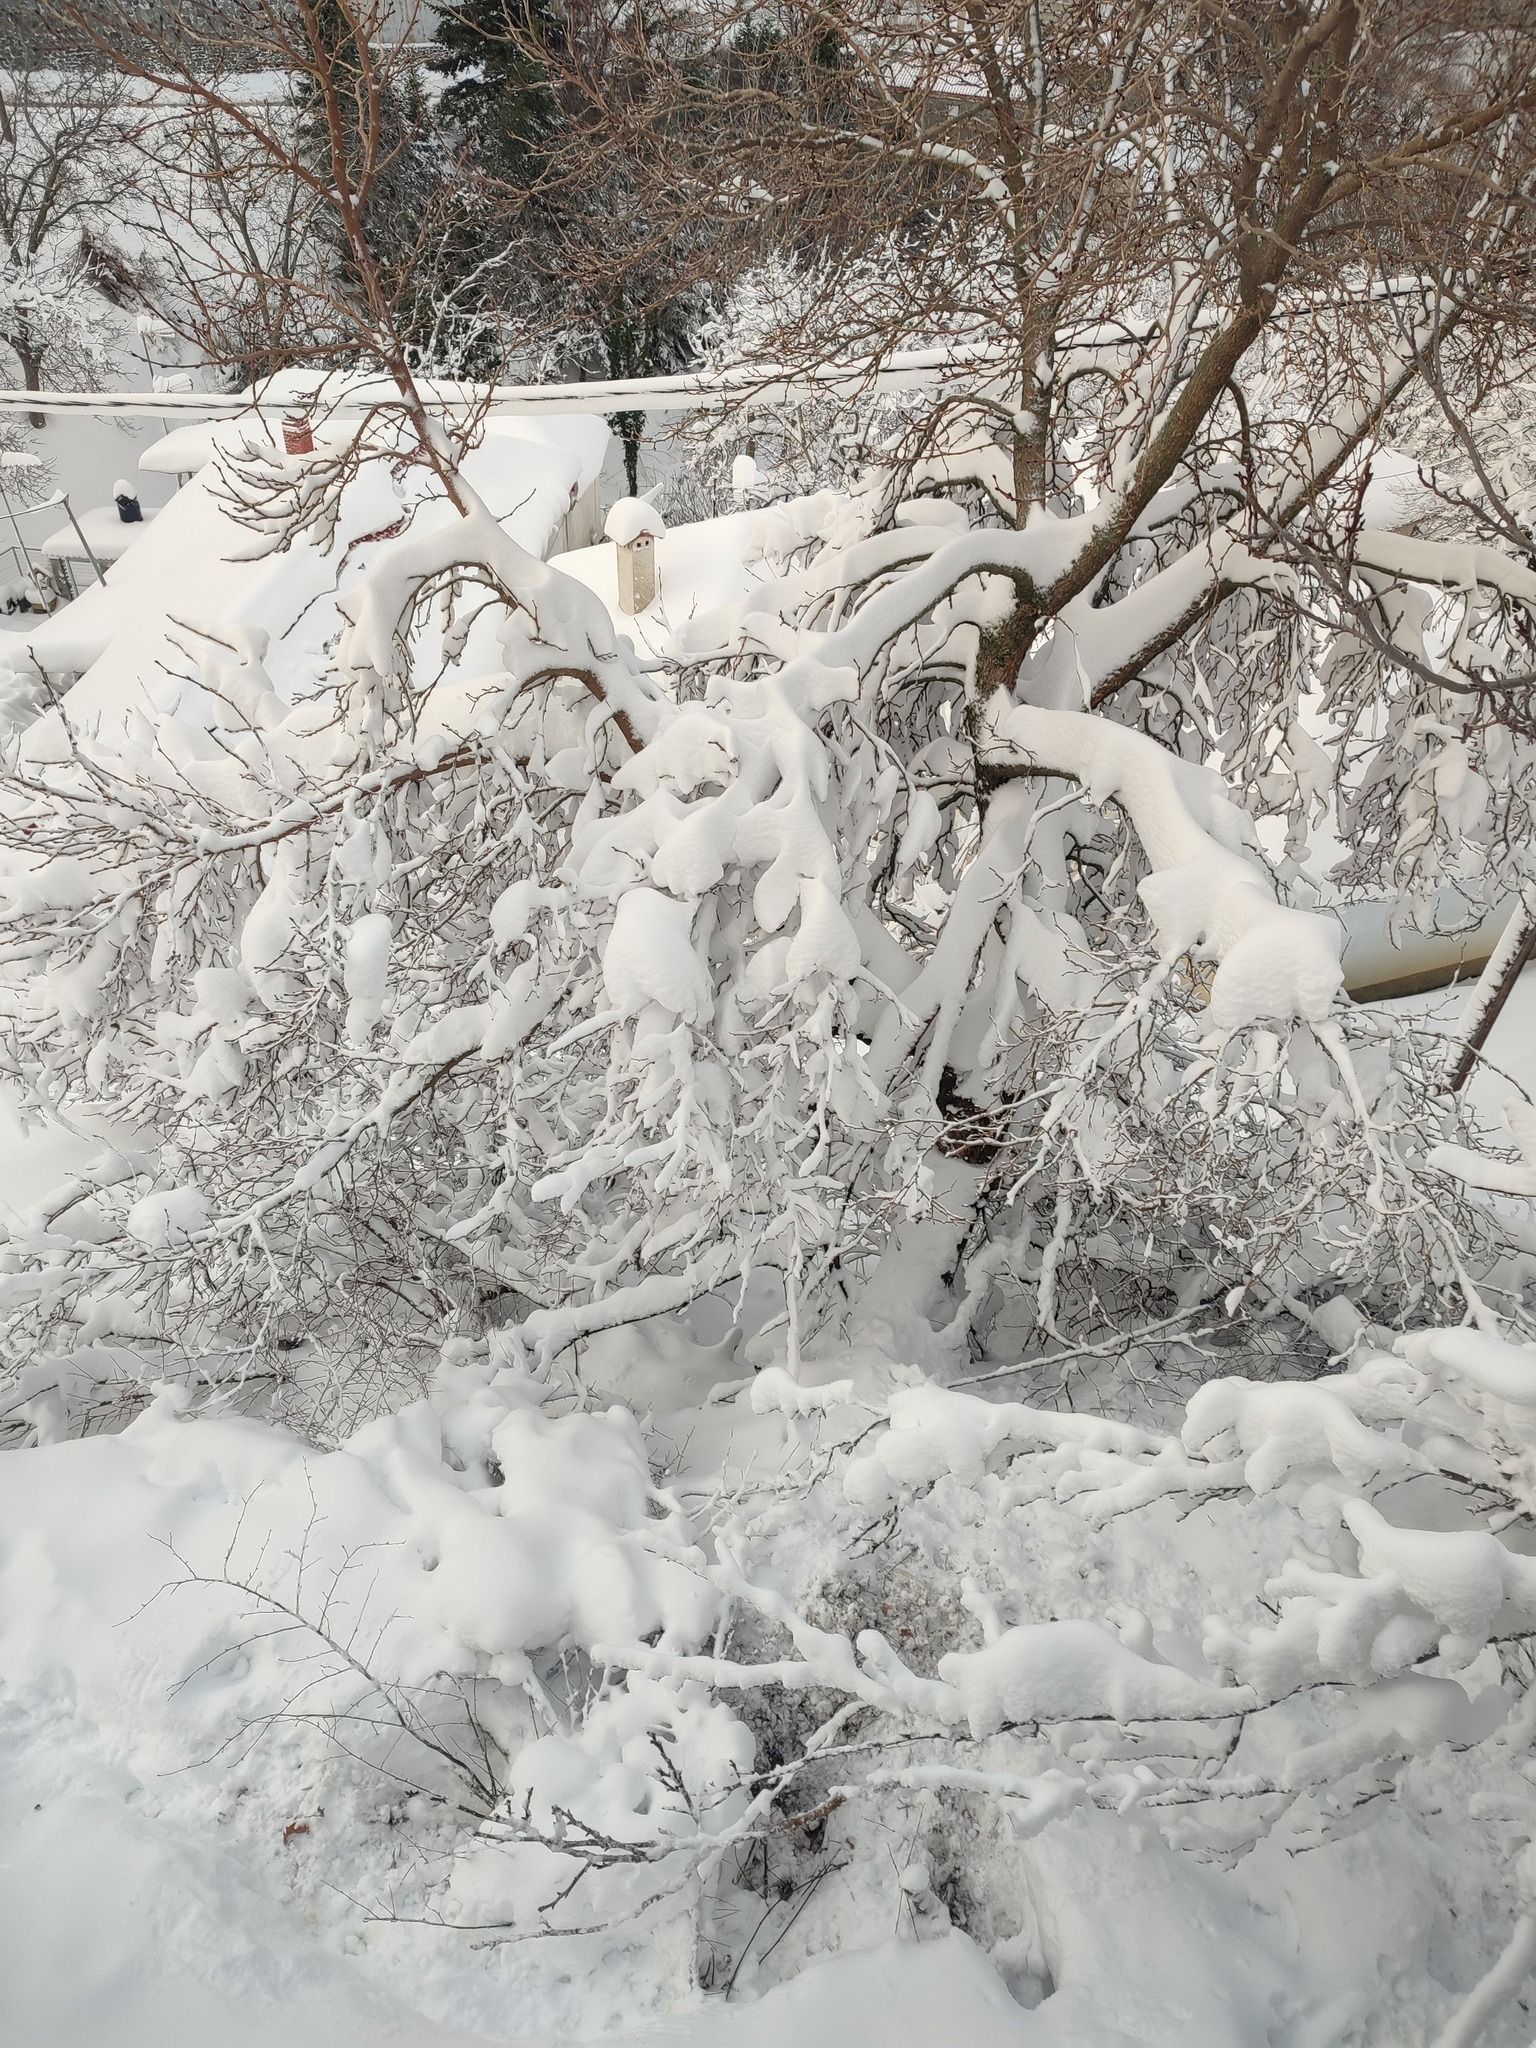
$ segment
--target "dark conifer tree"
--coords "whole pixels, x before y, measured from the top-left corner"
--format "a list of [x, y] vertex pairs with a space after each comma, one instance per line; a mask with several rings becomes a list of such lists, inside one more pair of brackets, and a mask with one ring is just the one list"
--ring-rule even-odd
[[[598, 112], [589, 53], [572, 46], [574, 16], [547, 0], [458, 0], [440, 16], [436, 38], [442, 52], [431, 68], [449, 81], [437, 102], [440, 121], [472, 152], [478, 168], [501, 192], [506, 217], [517, 219], [520, 246], [514, 267], [520, 292], [534, 284], [554, 323], [566, 327], [568, 371], [581, 376], [632, 378], [667, 373], [691, 361], [689, 304], [663, 290], [653, 275], [654, 255], [615, 277], [614, 251], [625, 215], [615, 164], [593, 185], [572, 176], [570, 165], [584, 127]], [[636, 491], [644, 413], [628, 411], [611, 415], [610, 424], [622, 443], [629, 489]], [[601, 250], [601, 284], [589, 286], [582, 252]]]
[[474, 140], [483, 169], [509, 186], [532, 195], [545, 167], [547, 145], [559, 122], [559, 105], [550, 75], [550, 57], [557, 58], [563, 47], [563, 31], [557, 13], [542, 0], [462, 0], [439, 19], [436, 39], [443, 53], [430, 67], [449, 81], [439, 101], [441, 117], [452, 128]]

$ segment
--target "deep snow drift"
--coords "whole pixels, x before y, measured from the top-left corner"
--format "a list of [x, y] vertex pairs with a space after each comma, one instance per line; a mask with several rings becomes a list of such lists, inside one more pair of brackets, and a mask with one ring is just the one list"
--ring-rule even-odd
[[[1359, 1348], [1350, 1370], [1307, 1385], [1213, 1381], [1191, 1400], [1180, 1437], [948, 1390], [870, 1353], [733, 1385], [724, 1353], [670, 1324], [591, 1346], [581, 1388], [533, 1379], [482, 1346], [450, 1346], [431, 1398], [325, 1452], [251, 1420], [192, 1415], [170, 1389], [121, 1434], [6, 1454], [0, 1469], [6, 1830], [3, 1888], [9, 2042], [564, 2040], [598, 2034], [710, 2043], [959, 2038], [999, 2044], [1428, 2042], [1523, 1925], [1524, 1882], [1509, 1856], [1532, 1826], [1531, 1714], [1501, 1691], [1498, 1643], [1536, 1620], [1536, 1557], [1465, 1525], [1466, 1474], [1529, 1472], [1536, 1353], [1463, 1331]], [[648, 1388], [693, 1388], [689, 1406], [658, 1413]], [[1527, 2038], [1518, 2001], [1484, 2038]]]

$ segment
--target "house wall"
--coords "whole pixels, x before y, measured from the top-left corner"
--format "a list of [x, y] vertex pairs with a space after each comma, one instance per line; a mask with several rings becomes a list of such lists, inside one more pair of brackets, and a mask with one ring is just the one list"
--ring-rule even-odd
[[544, 559], [597, 544], [602, 539], [602, 501], [599, 481], [594, 480], [572, 503], [569, 509], [554, 530], [544, 551]]

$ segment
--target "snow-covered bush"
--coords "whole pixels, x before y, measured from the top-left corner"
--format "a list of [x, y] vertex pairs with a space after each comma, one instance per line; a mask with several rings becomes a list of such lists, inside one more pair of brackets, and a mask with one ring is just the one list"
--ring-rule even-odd
[[[824, 1955], [966, 1931], [1053, 2041], [1209, 2039], [1431, 2041], [1518, 1992], [1532, 1942], [1518, 1860], [1536, 1825], [1529, 1783], [1536, 1578], [1528, 1547], [1536, 1360], [1529, 1348], [1449, 1327], [1383, 1344], [1363, 1332], [1346, 1369], [1305, 1384], [1213, 1379], [1166, 1432], [953, 1389], [864, 1350], [791, 1377], [780, 1367], [648, 1421], [508, 1364], [504, 1339], [448, 1346], [427, 1398], [321, 1452], [282, 1431], [197, 1413], [170, 1387], [119, 1436], [9, 1454], [0, 1499], [0, 1554], [21, 1563], [0, 1629], [12, 1687], [70, 1684], [51, 1741], [103, 1742], [182, 1835], [224, 1826], [257, 1884], [286, 1888], [377, 1984], [450, 2017], [537, 2012], [554, 2033], [676, 2008], [704, 1989], [756, 1996]], [[596, 1379], [633, 1395], [644, 1335], [607, 1349]], [[719, 1358], [672, 1331], [674, 1385]]]

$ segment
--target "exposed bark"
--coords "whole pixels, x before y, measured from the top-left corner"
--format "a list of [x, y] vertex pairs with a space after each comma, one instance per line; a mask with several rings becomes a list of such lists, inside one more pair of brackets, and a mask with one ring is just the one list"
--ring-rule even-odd
[[1514, 909], [1509, 922], [1474, 989], [1458, 1031], [1459, 1046], [1445, 1085], [1452, 1091], [1459, 1091], [1471, 1076], [1479, 1056], [1521, 976], [1536, 952], [1536, 896], [1528, 895]]

